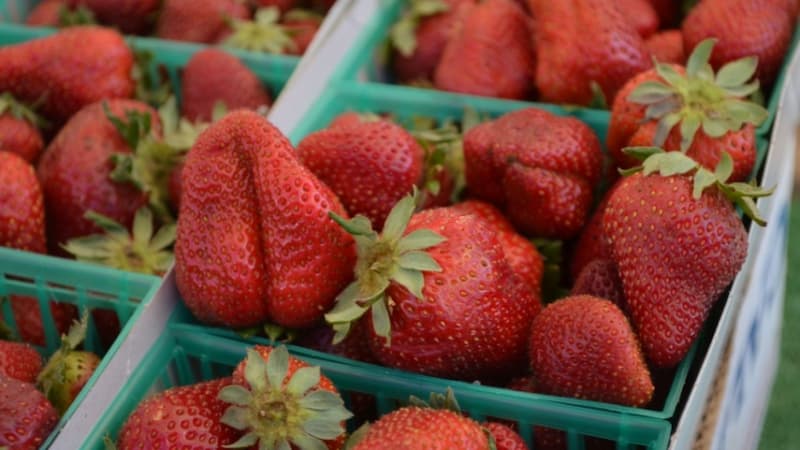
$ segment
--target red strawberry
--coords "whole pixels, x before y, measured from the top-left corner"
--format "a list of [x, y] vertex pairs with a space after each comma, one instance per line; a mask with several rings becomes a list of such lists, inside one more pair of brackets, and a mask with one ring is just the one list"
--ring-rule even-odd
[[561, 299], [547, 306], [534, 320], [531, 328], [530, 349], [531, 367], [537, 383], [537, 390], [542, 393], [636, 406], [646, 405], [651, 399], [654, 389], [650, 375], [635, 334], [623, 312], [610, 301], [591, 296], [582, 295]]
[[[77, 316], [77, 309], [73, 304], [65, 303], [49, 302], [51, 320], [43, 321], [38, 300], [31, 297], [12, 295], [10, 300], [16, 328], [22, 341], [41, 346], [47, 345], [45, 328], [53, 330], [52, 335], [56, 338], [68, 330], [72, 322]], [[54, 339], [52, 343], [58, 343]]]
[[728, 152], [734, 161], [733, 181], [742, 181], [750, 175], [756, 158], [756, 145], [754, 128], [769, 116], [765, 108], [743, 99], [758, 88], [758, 81], [747, 83], [756, 69], [756, 59], [747, 58], [730, 63], [715, 74], [711, 72], [707, 62], [714, 46], [714, 40], [707, 40], [694, 49], [687, 62], [686, 70], [679, 66], [662, 64], [631, 79], [620, 92], [613, 104], [607, 139], [607, 147], [617, 166], [625, 168], [635, 165], [637, 161], [621, 152], [624, 146], [654, 146], [683, 151], [706, 167], [712, 169], [718, 164], [723, 152]]
[[337, 331], [336, 340], [343, 339], [356, 319], [368, 312], [368, 339], [373, 353], [381, 363], [393, 367], [438, 376], [471, 380], [508, 377], [522, 367], [528, 326], [540, 307], [536, 297], [530, 293], [513, 273], [495, 233], [482, 219], [447, 208], [433, 208], [413, 215], [415, 196], [406, 196], [398, 203], [388, 217], [381, 234], [372, 231], [362, 215], [348, 221], [334, 216], [340, 224], [357, 238], [359, 259], [355, 270], [356, 280], [339, 295], [336, 306], [325, 318]]
[[541, 298], [541, 288], [544, 269], [544, 262], [535, 245], [531, 242], [516, 232], [510, 222], [504, 217], [500, 211], [488, 203], [477, 200], [469, 200], [455, 204], [451, 208], [456, 211], [474, 215], [484, 220], [495, 231], [506, 258], [512, 270], [525, 284], [529, 291], [534, 294], [537, 298]]
[[325, 215], [331, 210], [343, 214], [344, 210], [333, 192], [300, 163], [288, 140], [264, 118], [251, 111], [235, 111], [211, 125], [200, 137], [187, 156], [182, 173], [183, 186], [175, 251], [175, 266], [177, 286], [190, 310], [203, 322], [238, 327], [253, 326], [269, 320], [286, 327], [312, 327], [332, 305], [336, 295], [352, 277], [354, 255], [353, 240]]
[[531, 34], [531, 20], [518, 5], [511, 0], [487, 0], [475, 6], [463, 20], [463, 24], [449, 39], [434, 73], [434, 83], [437, 88], [449, 91], [476, 95], [516, 99], [524, 99], [532, 93], [534, 75], [537, 65]]
[[496, 450], [527, 450], [528, 448], [521, 436], [508, 426], [495, 422], [488, 422], [483, 424], [484, 429], [488, 430], [494, 439]]
[[709, 60], [714, 69], [720, 69], [724, 64], [741, 58], [755, 56], [759, 62], [756, 76], [766, 88], [770, 87], [775, 79], [790, 45], [796, 17], [789, 12], [795, 8], [786, 0], [702, 0], [692, 9], [684, 20], [682, 26], [685, 48], [694, 48], [707, 38], [715, 38], [719, 40]]
[[642, 37], [646, 38], [654, 34], [659, 28], [659, 17], [649, 0], [614, 0], [610, 3], [616, 4], [619, 10], [625, 18]]
[[297, 150], [300, 161], [333, 190], [351, 215], [364, 214], [375, 227], [381, 227], [387, 215], [397, 201], [410, 192], [421, 181], [424, 151], [411, 134], [400, 126], [387, 120], [372, 120], [342, 124], [310, 134], [299, 143]]
[[115, 168], [111, 157], [132, 153], [131, 141], [120, 133], [104, 111], [106, 105], [111, 114], [118, 118], [139, 112], [141, 120], [149, 120], [154, 133], [160, 134], [160, 124], [156, 111], [143, 103], [132, 100], [117, 99], [90, 105], [73, 116], [48, 146], [38, 164], [38, 173], [45, 199], [48, 237], [48, 242], [51, 253], [64, 254], [60, 246], [73, 238], [101, 232], [100, 227], [84, 216], [90, 210], [100, 213], [130, 228], [136, 211], [148, 201], [148, 195], [131, 183], [114, 181], [111, 176]]
[[506, 386], [505, 388], [513, 390], [532, 393], [536, 392], [536, 381], [534, 376], [530, 375], [523, 375], [525, 376], [514, 377]]
[[67, 0], [44, 0], [35, 5], [26, 18], [25, 24], [31, 26], [58, 26], [60, 22], [60, 16], [62, 12], [67, 10]]
[[182, 95], [181, 114], [191, 121], [211, 121], [216, 103], [221, 102], [229, 110], [243, 108], [256, 110], [261, 107], [270, 106], [272, 102], [269, 92], [254, 73], [236, 57], [222, 50], [210, 48], [195, 53], [184, 68], [181, 85]]
[[619, 307], [623, 311], [627, 311], [622, 285], [616, 265], [609, 259], [595, 259], [584, 266], [577, 277], [570, 292], [570, 295], [589, 295], [609, 300]]
[[29, 344], [0, 340], [0, 376], [4, 376], [29, 383], [34, 383], [42, 367], [42, 359], [38, 352]]
[[91, 11], [100, 23], [119, 29], [122, 33], [143, 33], [147, 31], [160, 6], [161, 0], [68, 0], [69, 7], [74, 9], [80, 6], [84, 7]]
[[602, 91], [606, 100], [610, 101], [629, 78], [652, 66], [650, 56], [642, 38], [621, 12], [615, 2], [609, 1], [579, 0], [555, 1], [547, 0], [528, 0], [531, 11], [537, 22], [536, 37], [536, 50], [538, 57], [536, 79], [536, 85], [542, 100], [547, 102], [589, 105], [598, 92], [593, 83]]
[[652, 55], [658, 62], [683, 65], [686, 61], [686, 57], [684, 49], [683, 38], [681, 31], [673, 29], [661, 31], [654, 34], [647, 38], [645, 44]]
[[203, 43], [216, 43], [230, 33], [230, 28], [226, 21], [230, 19], [248, 19], [251, 15], [246, 3], [236, 0], [165, 0], [156, 25], [155, 36], [164, 39]]
[[[764, 224], [745, 197], [767, 194], [747, 184], [743, 189], [737, 184], [726, 185], [724, 194], [720, 187], [732, 171], [731, 159], [726, 157], [714, 173], [701, 167], [679, 152], [656, 153], [645, 161], [645, 172], [632, 175], [622, 180], [609, 199], [604, 219], [604, 233], [610, 241], [613, 260], [617, 265], [632, 320], [637, 330], [647, 357], [656, 367], [672, 367], [680, 362], [699, 333], [711, 307], [739, 271], [747, 252], [747, 232], [726, 194], [731, 196], [758, 223]], [[672, 174], [666, 177], [656, 172]]]
[[432, 80], [434, 72], [441, 58], [450, 36], [459, 31], [464, 19], [476, 4], [474, 0], [418, 0], [411, 2], [410, 10], [392, 27], [391, 36], [394, 52], [392, 62], [393, 73], [400, 82], [410, 82], [418, 80]]
[[39, 110], [45, 116], [61, 123], [85, 106], [107, 98], [128, 98], [134, 93], [134, 82], [131, 75], [134, 60], [132, 52], [127, 46], [121, 34], [111, 29], [87, 26], [68, 28], [53, 35], [18, 44], [0, 48], [0, 92], [8, 91], [22, 102], [33, 103], [43, 99]]
[[8, 447], [14, 450], [36, 450], [42, 445], [58, 422], [58, 416], [56, 411], [43, 395], [37, 390], [33, 384], [13, 379], [0, 374], [0, 447]]
[[34, 252], [45, 253], [46, 247], [44, 220], [44, 209], [42, 191], [33, 168], [29, 163], [16, 154], [5, 151], [0, 151], [0, 245]]
[[542, 237], [569, 238], [579, 232], [588, 216], [593, 190], [600, 178], [602, 167], [602, 154], [599, 141], [590, 128], [575, 118], [556, 116], [543, 110], [527, 108], [506, 114], [498, 119], [478, 125], [467, 132], [464, 138], [464, 150], [467, 186], [470, 193], [502, 209], [521, 232]]
[[610, 258], [610, 247], [606, 238], [603, 234], [603, 227], [602, 223], [608, 199], [615, 185], [606, 192], [581, 232], [573, 251], [570, 266], [570, 274], [572, 280], [576, 280], [585, 266], [597, 259], [606, 259]]
[[[325, 448], [336, 450], [341, 448], [345, 439], [344, 421], [353, 416], [345, 407], [336, 387], [317, 367], [313, 367], [290, 355], [284, 346], [278, 347], [256, 346], [247, 350], [247, 358], [238, 364], [233, 375], [233, 384], [220, 392], [220, 398], [233, 404], [223, 418], [223, 422], [245, 433], [240, 441], [253, 445], [260, 441], [262, 445], [275, 443], [280, 448]], [[263, 415], [249, 415], [247, 411], [270, 411]], [[313, 400], [314, 406], [308, 406]]]
[[117, 441], [117, 449], [124, 450], [147, 448], [162, 448], [173, 446], [181, 448], [188, 447], [199, 450], [215, 450], [233, 443], [241, 435], [234, 429], [220, 422], [228, 405], [217, 397], [222, 388], [231, 384], [231, 377], [184, 386], [174, 387], [151, 396], [140, 403], [123, 425]]
[[2, 93], [0, 97], [0, 151], [14, 152], [32, 164], [38, 157], [44, 145], [43, 137], [37, 127], [40, 123], [37, 117], [30, 109], [19, 103], [8, 93]]
[[289, 54], [302, 55], [310, 45], [325, 17], [310, 11], [296, 9], [290, 11], [283, 15], [281, 19], [282, 23], [294, 41], [294, 47], [289, 49]]

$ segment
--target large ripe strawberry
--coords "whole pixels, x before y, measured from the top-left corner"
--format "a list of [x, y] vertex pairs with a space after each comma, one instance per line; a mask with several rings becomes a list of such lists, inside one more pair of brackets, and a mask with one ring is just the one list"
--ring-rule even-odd
[[231, 383], [231, 378], [227, 377], [184, 386], [174, 387], [151, 396], [140, 403], [123, 425], [116, 443], [118, 450], [129, 450], [145, 448], [167, 448], [171, 446], [201, 450], [217, 450], [236, 441], [240, 435], [236, 430], [222, 423], [221, 419], [228, 405], [218, 398], [220, 390]]
[[13, 379], [0, 374], [0, 447], [7, 447], [14, 450], [34, 450], [39, 449], [54, 428], [58, 421], [58, 416], [56, 411], [43, 395], [37, 390], [33, 384]]
[[527, 333], [531, 320], [540, 308], [538, 300], [513, 273], [497, 238], [497, 233], [482, 220], [449, 208], [434, 208], [414, 214], [415, 196], [409, 195], [401, 200], [390, 213], [380, 234], [372, 230], [364, 216], [357, 216], [349, 221], [335, 216], [336, 220], [355, 237], [359, 257], [355, 270], [356, 279], [338, 296], [336, 306], [325, 318], [337, 331], [336, 340], [344, 338], [355, 321], [368, 312], [368, 339], [373, 353], [380, 362], [389, 366], [443, 377], [465, 379], [500, 379], [515, 375], [524, 361]]
[[683, 36], [680, 30], [673, 29], [671, 30], [664, 30], [653, 34], [646, 39], [645, 44], [655, 60], [665, 63], [684, 65], [686, 61], [686, 57], [684, 49]]
[[[37, 169], [45, 200], [49, 250], [53, 254], [65, 254], [60, 245], [73, 238], [101, 232], [101, 228], [84, 215], [89, 211], [95, 211], [111, 218], [127, 227], [131, 225], [136, 211], [148, 201], [148, 195], [133, 183], [113, 181], [112, 177], [115, 167], [112, 157], [128, 155], [133, 151], [131, 136], [123, 136], [107, 115], [105, 108], [115, 117], [129, 117], [137, 112], [143, 120], [148, 121], [154, 133], [160, 133], [160, 124], [156, 111], [143, 103], [133, 100], [118, 99], [95, 103], [88, 106], [73, 116], [46, 148], [40, 159]], [[134, 133], [144, 125], [136, 125]]]
[[250, 11], [245, 3], [237, 0], [165, 0], [160, 14], [156, 24], [155, 36], [164, 39], [212, 44], [219, 41], [230, 33], [229, 21], [233, 19], [246, 19], [250, 17]]
[[578, 233], [587, 219], [592, 200], [593, 191], [600, 178], [602, 170], [602, 154], [597, 137], [587, 125], [574, 118], [557, 116], [541, 109], [528, 108], [508, 113], [493, 121], [483, 123], [469, 130], [464, 137], [464, 151], [467, 186], [469, 193], [502, 209], [521, 232], [539, 237], [569, 238]]
[[397, 80], [403, 82], [411, 82], [421, 80], [431, 81], [436, 67], [451, 35], [459, 30], [464, 19], [476, 4], [475, 0], [416, 0], [409, 3], [409, 10], [393, 26], [390, 34], [393, 48], [392, 71]]
[[20, 101], [33, 104], [40, 100], [39, 112], [61, 124], [82, 108], [103, 99], [130, 97], [134, 91], [134, 82], [130, 74], [134, 63], [133, 53], [119, 33], [111, 29], [90, 26], [67, 28], [53, 35], [18, 44], [0, 48], [0, 92], [9, 91]]
[[272, 102], [269, 92], [254, 73], [236, 57], [222, 50], [210, 48], [199, 51], [193, 55], [183, 70], [181, 82], [182, 103], [181, 108], [182, 115], [192, 122], [212, 120], [217, 103], [221, 102], [229, 110], [242, 108], [255, 110], [261, 107], [269, 107]]
[[714, 69], [719, 69], [727, 63], [744, 57], [755, 57], [759, 61], [756, 76], [766, 89], [771, 87], [780, 69], [785, 55], [789, 49], [796, 20], [796, 14], [792, 15], [790, 11], [796, 9], [786, 0], [701, 0], [689, 13], [682, 23], [682, 30], [685, 48], [694, 48], [707, 38], [715, 38], [719, 41], [709, 60]]
[[161, 0], [68, 0], [67, 4], [72, 9], [83, 7], [91, 11], [99, 23], [119, 29], [122, 33], [143, 33], [147, 32], [161, 4]]
[[744, 99], [758, 89], [759, 81], [748, 82], [756, 70], [757, 59], [750, 57], [729, 63], [714, 74], [708, 63], [715, 40], [706, 40], [696, 47], [688, 59], [686, 67], [658, 63], [655, 68], [640, 74], [628, 81], [614, 101], [607, 138], [607, 147], [617, 166], [625, 168], [636, 165], [636, 160], [623, 153], [622, 148], [629, 146], [656, 146], [684, 152], [707, 168], [712, 169], [718, 164], [723, 152], [729, 153], [734, 162], [733, 181], [742, 181], [750, 175], [756, 158], [755, 128], [767, 118], [767, 111], [759, 105]]
[[533, 321], [530, 338], [530, 351], [531, 369], [536, 379], [537, 391], [548, 394], [635, 406], [647, 405], [653, 395], [654, 387], [637, 338], [628, 320], [619, 308], [608, 300], [586, 295], [562, 298], [547, 306]]
[[21, 157], [14, 153], [0, 150], [0, 245], [13, 248], [41, 253], [46, 252], [44, 202], [41, 188], [33, 167]]
[[41, 133], [38, 128], [43, 123], [30, 108], [16, 101], [10, 93], [2, 93], [0, 97], [0, 151], [9, 151], [19, 155], [28, 162], [33, 163], [38, 157], [45, 144]]
[[604, 218], [604, 233], [610, 242], [612, 257], [618, 268], [631, 318], [641, 340], [646, 357], [657, 367], [672, 367], [680, 362], [696, 338], [712, 306], [736, 276], [747, 254], [747, 232], [732, 203], [732, 199], [758, 223], [765, 223], [758, 215], [751, 197], [769, 194], [746, 183], [724, 184], [732, 172], [733, 164], [727, 153], [713, 174], [680, 152], [661, 152], [650, 156], [644, 163], [644, 170], [622, 179], [609, 199]]
[[424, 151], [411, 134], [400, 126], [387, 119], [356, 121], [345, 123], [309, 134], [298, 144], [297, 151], [302, 163], [333, 190], [351, 215], [362, 214], [368, 218], [375, 227], [382, 227], [386, 217], [394, 205], [420, 182], [423, 175]]
[[578, 0], [553, 1], [549, 0], [528, 0], [532, 14], [536, 19], [536, 51], [538, 59], [536, 77], [536, 84], [541, 100], [548, 102], [589, 105], [601, 92], [609, 103], [628, 79], [652, 65], [649, 54], [642, 38], [620, 10], [616, 3], [611, 1]]
[[220, 399], [232, 404], [221, 421], [245, 434], [236, 443], [251, 446], [260, 443], [261, 448], [267, 448], [271, 444], [278, 448], [325, 448], [337, 450], [342, 447], [345, 437], [344, 421], [353, 416], [344, 406], [344, 402], [333, 383], [320, 370], [290, 355], [285, 347], [256, 346], [247, 350], [247, 357], [235, 368], [232, 384], [220, 391]]
[[37, 350], [28, 344], [9, 341], [4, 340], [0, 340], [0, 376], [4, 376], [29, 383], [34, 383], [42, 367], [42, 359]]
[[446, 45], [434, 74], [434, 84], [437, 88], [449, 91], [476, 95], [516, 99], [524, 99], [533, 92], [533, 80], [537, 65], [532, 39], [532, 29], [531, 20], [519, 5], [510, 0], [487, 0], [477, 5], [464, 17], [462, 26], [452, 34]]
[[238, 327], [258, 325], [268, 320], [287, 327], [312, 327], [333, 304], [335, 296], [351, 279], [355, 253], [352, 239], [326, 215], [330, 210], [344, 215], [344, 209], [334, 193], [301, 164], [289, 141], [263, 117], [251, 111], [235, 111], [211, 125], [200, 137], [187, 156], [182, 173], [183, 186], [175, 251], [176, 282], [185, 302], [197, 318], [207, 323]]
[[352, 450], [390, 450], [394, 449], [415, 450], [489, 450], [491, 441], [484, 428], [470, 418], [446, 409], [436, 409], [408, 406], [396, 410], [383, 416], [368, 428], [363, 436], [354, 443], [350, 443]]

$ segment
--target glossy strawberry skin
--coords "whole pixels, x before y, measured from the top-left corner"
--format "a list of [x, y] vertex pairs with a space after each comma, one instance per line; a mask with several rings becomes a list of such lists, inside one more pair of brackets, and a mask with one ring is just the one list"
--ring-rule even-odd
[[211, 48], [207, 48], [194, 54], [183, 70], [181, 87], [182, 97], [181, 111], [183, 115], [191, 121], [211, 121], [215, 104], [219, 101], [225, 104], [228, 111], [241, 108], [255, 110], [263, 106], [270, 106], [272, 102], [269, 92], [254, 73], [236, 57], [222, 50]]
[[156, 25], [155, 36], [164, 39], [211, 44], [219, 41], [231, 32], [226, 22], [227, 18], [240, 19], [249, 19], [251, 15], [246, 3], [235, 0], [165, 0], [158, 20]]
[[69, 239], [102, 232], [95, 224], [83, 216], [90, 210], [103, 214], [126, 226], [130, 226], [136, 210], [147, 202], [147, 195], [130, 183], [119, 183], [111, 180], [110, 175], [114, 167], [110, 159], [114, 153], [131, 153], [131, 149], [105, 114], [103, 104], [107, 104], [112, 114], [124, 120], [126, 111], [131, 110], [149, 114], [154, 134], [160, 134], [160, 123], [156, 111], [145, 104], [134, 100], [117, 99], [91, 104], [73, 116], [43, 152], [37, 168], [38, 176], [41, 182], [45, 200], [49, 251], [54, 254], [65, 254], [59, 246]]
[[602, 154], [599, 141], [590, 128], [575, 118], [557, 116], [532, 107], [508, 113], [493, 121], [483, 123], [469, 130], [464, 137], [467, 188], [471, 195], [491, 203], [505, 212], [517, 229], [524, 234], [540, 237], [569, 238], [578, 233], [588, 217], [593, 191], [600, 178], [602, 169]]
[[603, 233], [603, 218], [608, 200], [616, 184], [614, 184], [603, 196], [580, 234], [572, 251], [570, 262], [570, 276], [573, 281], [577, 279], [580, 273], [586, 265], [597, 259], [610, 259], [611, 255], [610, 246], [606, 237]]
[[683, 65], [686, 61], [686, 57], [683, 40], [683, 36], [680, 30], [673, 29], [661, 31], [649, 36], [645, 43], [648, 49], [654, 58], [660, 62]]
[[531, 370], [536, 378], [537, 390], [543, 393], [634, 406], [643, 406], [651, 400], [654, 387], [637, 339], [629, 322], [620, 309], [608, 300], [586, 295], [562, 298], [549, 305], [534, 320], [531, 328], [530, 347]]
[[33, 384], [17, 380], [0, 375], [0, 446], [7, 446], [15, 450], [36, 450], [42, 445], [59, 420], [56, 411], [43, 395], [36, 388]]
[[29, 122], [25, 120], [17, 118], [9, 114], [2, 114], [0, 117], [0, 151], [14, 152], [30, 163], [34, 163], [44, 146], [43, 137], [37, 128]]
[[438, 89], [468, 94], [514, 99], [524, 99], [533, 92], [533, 77], [536, 70], [536, 59], [531, 36], [531, 20], [518, 5], [510, 0], [488, 0], [475, 6], [463, 20], [463, 25], [449, 39], [434, 73], [434, 84]]
[[131, 76], [131, 70], [134, 62], [133, 53], [119, 33], [111, 29], [91, 26], [70, 27], [53, 35], [18, 44], [0, 48], [0, 92], [9, 91], [20, 101], [32, 104], [43, 98], [45, 99], [39, 108], [40, 113], [61, 124], [82, 108], [105, 98], [128, 98], [134, 93], [134, 82]]
[[747, 232], [731, 204], [715, 187], [705, 190], [699, 200], [693, 200], [691, 179], [685, 176], [664, 177], [657, 175], [644, 176], [639, 173], [622, 180], [609, 201], [604, 220], [604, 231], [611, 244], [613, 260], [617, 265], [633, 323], [637, 330], [646, 356], [657, 367], [672, 367], [680, 362], [699, 333], [711, 307], [738, 272], [747, 254]]
[[197, 318], [206, 323], [238, 327], [254, 326], [270, 320], [287, 327], [309, 327], [315, 325], [332, 305], [336, 296], [352, 278], [355, 252], [352, 238], [327, 215], [330, 210], [345, 217], [345, 212], [335, 194], [300, 163], [288, 140], [264, 118], [251, 111], [233, 111], [205, 131], [188, 154], [182, 172], [182, 190], [175, 255], [176, 281], [185, 303]]
[[385, 339], [376, 335], [370, 315], [368, 331], [370, 346], [374, 355], [384, 365], [436, 376], [469, 380], [511, 377], [524, 366], [527, 334], [531, 321], [540, 308], [537, 298], [525, 289], [512, 272], [494, 231], [474, 216], [461, 214], [448, 208], [436, 208], [419, 212], [413, 216], [407, 229], [407, 234], [419, 229], [430, 229], [448, 239], [427, 251], [442, 268], [442, 272], [424, 272], [423, 301], [417, 298], [401, 285], [391, 283], [386, 293], [390, 297], [391, 345], [386, 345]]
[[682, 28], [685, 48], [692, 49], [703, 40], [710, 37], [718, 38], [709, 62], [716, 70], [726, 63], [746, 56], [758, 56], [757, 77], [765, 88], [769, 88], [773, 83], [780, 69], [783, 59], [789, 48], [795, 21], [789, 10], [794, 8], [785, 0], [703, 0], [694, 7], [683, 21]]
[[16, 154], [5, 151], [0, 151], [0, 245], [28, 251], [43, 253], [46, 249], [46, 243], [44, 223], [44, 202], [41, 188], [33, 167], [26, 161]]
[[528, 0], [532, 15], [537, 18], [536, 39], [537, 66], [536, 84], [541, 100], [547, 102], [589, 105], [593, 97], [591, 83], [595, 81], [600, 86], [608, 103], [614, 98], [617, 92], [629, 78], [650, 67], [652, 63], [642, 38], [627, 20], [614, 1], [574, 0], [554, 2], [549, 0]]
[[42, 367], [42, 359], [38, 352], [28, 344], [8, 341], [0, 340], [0, 375], [4, 376], [28, 383], [35, 383], [38, 374]]
[[229, 405], [216, 397], [222, 388], [231, 384], [230, 377], [183, 386], [175, 387], [158, 393], [144, 400], [128, 418], [120, 431], [117, 443], [117, 449], [124, 450], [146, 448], [167, 448], [171, 446], [201, 450], [215, 450], [235, 442], [242, 434], [219, 421]]
[[297, 148], [300, 159], [316, 176], [333, 190], [351, 215], [362, 214], [369, 218], [374, 228], [380, 229], [391, 208], [419, 182], [423, 174], [424, 151], [411, 134], [401, 127], [387, 120], [347, 122], [310, 134], [301, 141]]

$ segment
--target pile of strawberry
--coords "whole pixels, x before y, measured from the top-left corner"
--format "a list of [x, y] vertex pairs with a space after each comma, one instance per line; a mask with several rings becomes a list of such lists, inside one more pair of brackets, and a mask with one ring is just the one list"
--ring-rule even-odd
[[163, 39], [208, 44], [220, 44], [234, 48], [276, 54], [302, 55], [310, 44], [334, 0], [148, 0], [43, 0], [37, 4], [26, 18], [25, 23], [32, 26], [64, 27], [77, 25], [98, 24], [118, 29], [121, 33], [155, 37]]
[[396, 81], [454, 92], [513, 99], [535, 99], [551, 103], [600, 106], [611, 102], [629, 78], [652, 67], [654, 59], [663, 63], [684, 64], [687, 53], [706, 38], [715, 37], [720, 41], [710, 62], [714, 69], [741, 57], [756, 56], [759, 63], [758, 78], [766, 91], [772, 87], [790, 45], [800, 3], [795, 0], [701, 0], [683, 16], [679, 0], [574, 0], [562, 1], [540, 0], [410, 0], [408, 8], [391, 30], [392, 56], [390, 67]]
[[[100, 362], [99, 356], [91, 352], [78, 349], [84, 339], [88, 322], [85, 317], [81, 322], [74, 323], [67, 334], [63, 335], [60, 348], [53, 353], [44, 364], [38, 351], [29, 344], [6, 340], [0, 337], [0, 447], [14, 449], [39, 449], [56, 425], [60, 416], [65, 413], [89, 380]], [[5, 325], [0, 321], [0, 331], [5, 331]]]

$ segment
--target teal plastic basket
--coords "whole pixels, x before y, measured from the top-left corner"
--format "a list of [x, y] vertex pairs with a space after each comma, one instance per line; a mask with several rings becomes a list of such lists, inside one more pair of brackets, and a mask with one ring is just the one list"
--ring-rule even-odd
[[[349, 406], [353, 394], [359, 393], [374, 397], [378, 413], [386, 413], [405, 403], [411, 395], [426, 397], [428, 392], [445, 392], [448, 387], [452, 388], [463, 410], [477, 420], [492, 418], [508, 420], [517, 423], [522, 434], [532, 448], [533, 437], [531, 427], [535, 425], [548, 426], [566, 431], [569, 438], [569, 450], [584, 448], [584, 436], [589, 435], [617, 442], [617, 449], [666, 449], [671, 429], [669, 422], [648, 417], [621, 414], [617, 417], [610, 417], [607, 411], [586, 406], [578, 407], [566, 403], [550, 401], [546, 396], [515, 392], [415, 375], [348, 361], [332, 359], [328, 355], [289, 345], [289, 352], [308, 363], [321, 367], [322, 372], [334, 382]], [[89, 450], [102, 450], [104, 436], [115, 438], [127, 418], [139, 402], [149, 394], [177, 385], [183, 385], [229, 375], [238, 362], [244, 358], [246, 349], [253, 343], [208, 334], [204, 328], [180, 323], [181, 312], [171, 318], [162, 335], [133, 372], [94, 428], [88, 433], [82, 449]], [[352, 421], [348, 424], [351, 431], [356, 424]]]
[[[377, 11], [364, 26], [358, 39], [341, 60], [333, 75], [332, 80], [339, 81], [351, 81], [359, 80], [363, 83], [374, 83], [385, 84], [391, 82], [391, 77], [386, 69], [389, 55], [387, 43], [389, 31], [392, 25], [404, 11], [406, 0], [383, 0], [378, 2]], [[784, 58], [782, 68], [776, 81], [765, 101], [769, 114], [768, 118], [757, 130], [757, 135], [766, 137], [769, 135], [775, 116], [781, 91], [784, 83], [789, 63], [800, 39], [800, 27], [796, 27], [792, 39], [792, 43]], [[412, 87], [402, 86], [411, 96], [416, 92], [430, 92], [431, 90]], [[470, 98], [475, 96], [462, 94], [451, 94], [460, 97]]]
[[[100, 338], [91, 313], [84, 348], [102, 357], [101, 363], [85, 387], [65, 413], [44, 445], [46, 449], [72, 415], [96, 381], [100, 377], [145, 306], [152, 298], [161, 281], [158, 277], [123, 272], [78, 262], [0, 247], [0, 297], [23, 296], [36, 298], [36, 306], [42, 315], [45, 332], [45, 345], [37, 348], [44, 357], [48, 357], [59, 348], [60, 338], [57, 334], [50, 308], [50, 302], [64, 303], [76, 306], [80, 315], [87, 311], [104, 310], [113, 312], [119, 321], [121, 331], [115, 340], [109, 345]], [[4, 302], [0, 310], [4, 321], [13, 331], [17, 330], [10, 303]]]

